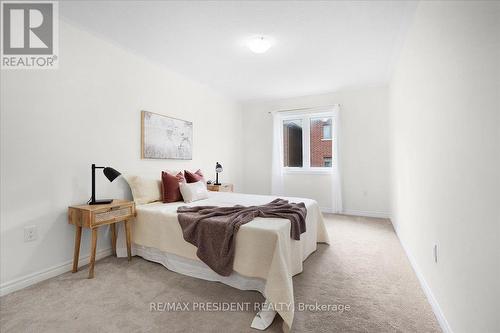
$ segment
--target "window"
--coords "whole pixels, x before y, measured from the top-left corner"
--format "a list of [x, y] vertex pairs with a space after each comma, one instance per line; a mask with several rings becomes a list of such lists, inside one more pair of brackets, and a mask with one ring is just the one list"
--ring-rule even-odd
[[332, 131], [333, 116], [331, 112], [329, 113], [323, 113], [283, 116], [282, 121], [283, 127], [283, 139], [282, 143], [283, 155], [283, 167], [290, 171], [331, 171], [333, 164], [332, 157], [334, 156], [332, 146], [334, 132]]
[[332, 138], [332, 131], [331, 122], [331, 118], [327, 119], [329, 120], [322, 120], [323, 124], [322, 125], [322, 129], [323, 135], [322, 139], [325, 140], [331, 140]]
[[284, 167], [303, 167], [303, 141], [302, 120], [298, 119], [299, 120], [283, 120], [283, 135], [284, 157]]
[[[325, 165], [324, 160], [325, 157], [329, 157], [331, 161], [332, 151], [331, 131], [332, 117], [330, 116], [328, 117], [310, 117], [310, 167], [331, 167], [331, 165]], [[328, 136], [328, 140], [325, 140], [325, 131]]]

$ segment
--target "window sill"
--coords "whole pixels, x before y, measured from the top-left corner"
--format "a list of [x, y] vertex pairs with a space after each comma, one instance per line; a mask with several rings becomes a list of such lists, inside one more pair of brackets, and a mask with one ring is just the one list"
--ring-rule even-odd
[[329, 169], [317, 168], [319, 169], [311, 168], [306, 169], [300, 168], [295, 169], [289, 168], [284, 168], [283, 170], [283, 174], [288, 175], [288, 174], [292, 174], [297, 175], [297, 174], [310, 175], [329, 175], [333, 173], [333, 169]]

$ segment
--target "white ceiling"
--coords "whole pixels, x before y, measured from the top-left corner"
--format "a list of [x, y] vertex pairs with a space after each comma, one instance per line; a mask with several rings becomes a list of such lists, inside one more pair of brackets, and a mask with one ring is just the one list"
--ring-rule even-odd
[[[209, 86], [239, 101], [258, 99], [280, 98], [329, 92], [344, 88], [387, 83], [406, 30], [413, 16], [416, 6], [416, 2], [394, 1], [198, 1], [167, 2], [151, 1], [147, 2], [117, 1], [79, 1], [75, 2], [60, 2], [61, 15], [66, 19], [115, 42], [173, 70]], [[275, 44], [266, 54], [252, 54], [244, 44], [245, 38], [256, 34], [270, 35], [275, 39]]]

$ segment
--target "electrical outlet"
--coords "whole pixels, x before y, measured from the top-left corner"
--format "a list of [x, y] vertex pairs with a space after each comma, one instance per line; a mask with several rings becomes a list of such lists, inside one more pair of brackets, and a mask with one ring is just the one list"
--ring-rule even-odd
[[27, 242], [35, 241], [37, 238], [37, 226], [35, 225], [31, 225], [33, 226], [28, 226], [24, 227], [24, 241]]
[[434, 260], [436, 264], [438, 261], [438, 248], [436, 243], [433, 248]]

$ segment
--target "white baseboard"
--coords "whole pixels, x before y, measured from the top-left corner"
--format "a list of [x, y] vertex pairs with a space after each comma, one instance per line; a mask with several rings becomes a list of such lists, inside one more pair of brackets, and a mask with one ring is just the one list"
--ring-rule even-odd
[[[368, 211], [345, 209], [339, 214], [345, 215], [360, 216], [364, 217], [385, 218], [390, 218], [390, 214], [386, 212]], [[321, 211], [325, 213], [333, 213], [332, 209], [323, 207], [322, 206]]]
[[[59, 275], [72, 270], [73, 261], [71, 260], [65, 262], [43, 270], [33, 273], [24, 276], [4, 283], [0, 285], [0, 297], [10, 293], [27, 287], [42, 281]], [[96, 260], [98, 260], [111, 255], [111, 248], [107, 248], [96, 252]], [[90, 255], [79, 258], [79, 267], [89, 264]]]
[[394, 229], [402, 247], [403, 248], [410, 263], [415, 273], [426, 296], [438, 321], [439, 324], [444, 333], [454, 333], [445, 317], [439, 304], [434, 296], [432, 291], [427, 283], [416, 262], [414, 258], [407, 248], [405, 244], [399, 236], [397, 225], [392, 222]]

